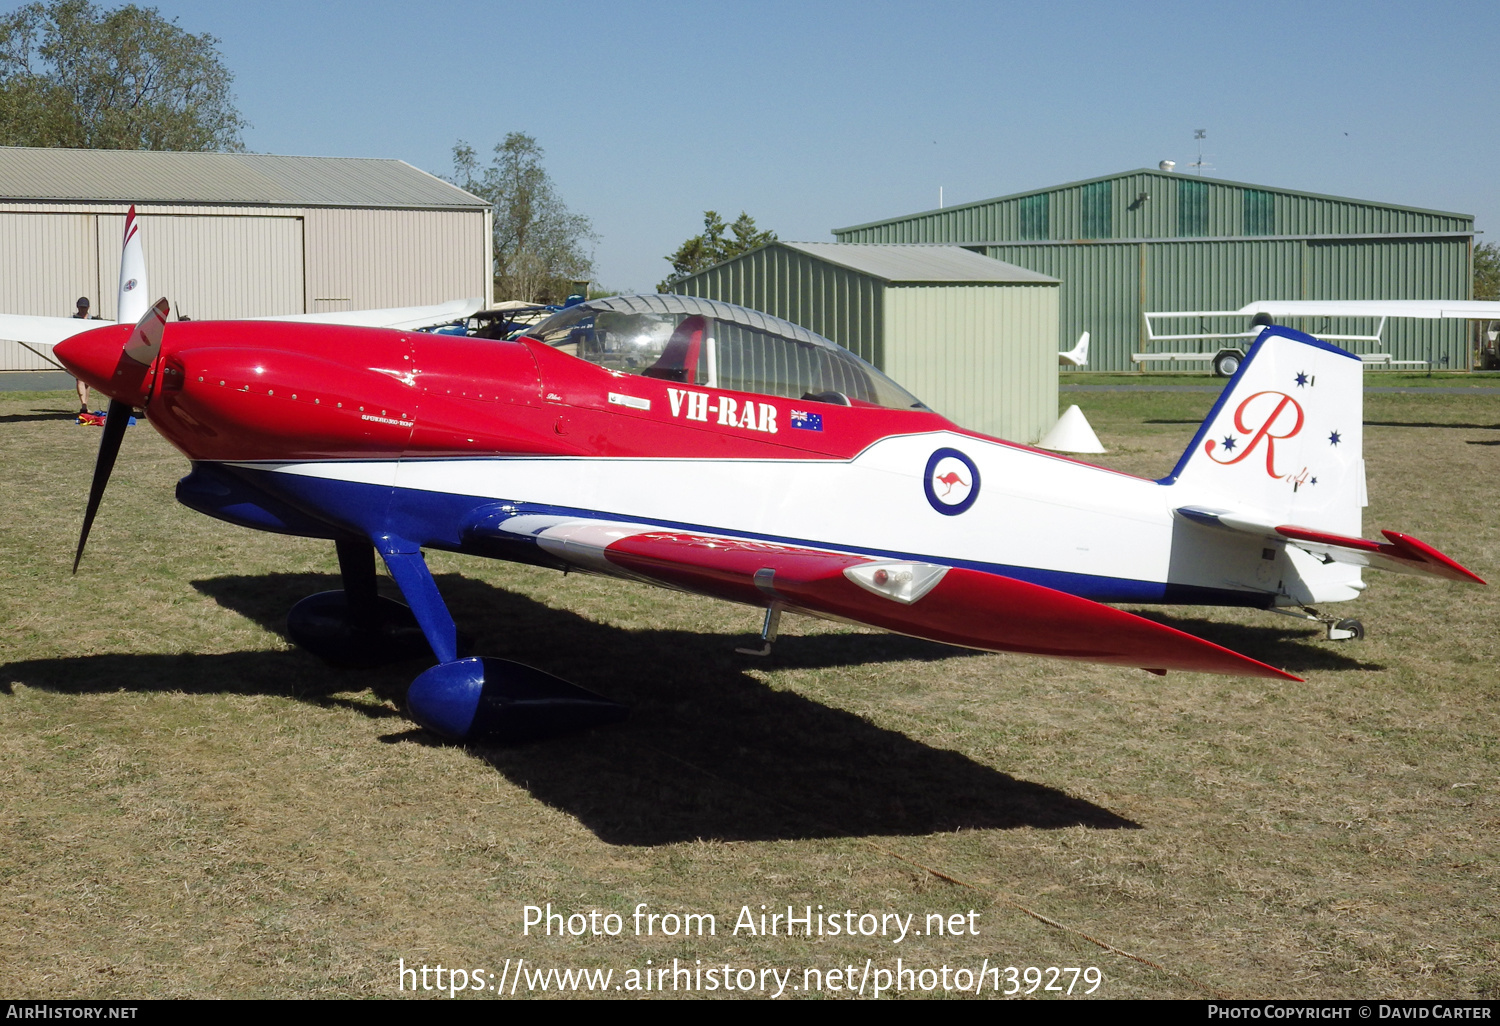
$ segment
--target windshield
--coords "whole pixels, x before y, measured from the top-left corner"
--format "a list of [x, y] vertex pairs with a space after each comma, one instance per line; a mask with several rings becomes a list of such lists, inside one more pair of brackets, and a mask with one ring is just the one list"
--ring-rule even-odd
[[676, 296], [628, 296], [592, 301], [560, 312], [525, 333], [563, 351], [611, 370], [702, 386], [847, 405], [857, 401], [893, 409], [927, 409], [920, 401], [853, 353], [796, 325], [730, 304]]

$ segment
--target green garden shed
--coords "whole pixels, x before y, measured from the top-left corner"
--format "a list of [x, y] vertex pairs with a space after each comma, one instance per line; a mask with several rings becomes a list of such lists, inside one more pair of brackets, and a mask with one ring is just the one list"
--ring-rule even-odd
[[901, 383], [931, 407], [964, 427], [1020, 442], [1036, 442], [1057, 420], [1059, 282], [1055, 278], [950, 245], [858, 245], [774, 242], [693, 275], [674, 287], [679, 293], [739, 304], [790, 320], [845, 346]]

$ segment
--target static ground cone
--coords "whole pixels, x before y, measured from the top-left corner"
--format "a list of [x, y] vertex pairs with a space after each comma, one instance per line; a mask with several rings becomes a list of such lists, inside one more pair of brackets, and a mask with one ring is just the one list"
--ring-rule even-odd
[[1078, 405], [1071, 405], [1038, 444], [1040, 448], [1060, 452], [1098, 454], [1106, 452]]

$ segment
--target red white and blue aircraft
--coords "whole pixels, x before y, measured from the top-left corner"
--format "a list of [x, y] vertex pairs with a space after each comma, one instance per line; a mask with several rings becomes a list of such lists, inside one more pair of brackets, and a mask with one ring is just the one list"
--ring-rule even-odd
[[[422, 556], [428, 547], [625, 578], [764, 607], [767, 652], [783, 610], [850, 622], [960, 646], [1137, 667], [1298, 679], [1278, 669], [1105, 603], [1179, 603], [1273, 608], [1327, 623], [1334, 639], [1363, 633], [1356, 621], [1338, 621], [1309, 607], [1358, 597], [1366, 566], [1483, 584], [1473, 573], [1413, 537], [1385, 530], [1383, 542], [1363, 539], [1362, 366], [1356, 356], [1305, 334], [1273, 325], [1261, 334], [1172, 472], [1158, 482], [960, 429], [849, 352], [794, 324], [728, 304], [681, 296], [620, 296], [565, 309], [513, 342], [346, 326], [264, 322], [168, 322], [165, 299], [148, 308], [138, 220], [127, 221], [119, 323], [61, 341], [54, 352], [73, 374], [112, 397], [78, 551], [80, 556], [133, 407], [192, 461], [176, 497], [191, 508], [245, 527], [334, 541], [344, 589], [306, 598], [289, 613], [289, 637], [330, 660], [371, 663], [431, 652], [438, 659], [408, 689], [413, 719], [449, 738], [515, 737], [618, 718], [623, 708], [532, 668], [492, 658], [460, 657], [457, 630]], [[406, 607], [376, 595], [377, 552], [406, 600]]]

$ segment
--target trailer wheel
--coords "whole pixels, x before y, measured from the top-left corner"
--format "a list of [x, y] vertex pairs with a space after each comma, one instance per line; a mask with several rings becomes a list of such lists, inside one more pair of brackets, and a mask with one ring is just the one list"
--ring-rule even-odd
[[1244, 358], [1243, 354], [1238, 350], [1221, 350], [1215, 357], [1212, 363], [1213, 375], [1220, 377], [1231, 377], [1238, 371]]

